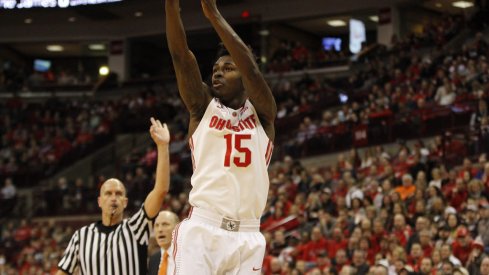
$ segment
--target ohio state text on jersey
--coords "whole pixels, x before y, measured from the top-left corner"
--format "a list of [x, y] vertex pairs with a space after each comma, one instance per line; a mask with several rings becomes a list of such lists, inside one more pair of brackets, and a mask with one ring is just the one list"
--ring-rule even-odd
[[266, 134], [253, 106], [248, 99], [242, 108], [235, 110], [227, 107], [220, 103], [215, 97], [209, 104], [196, 130], [188, 141], [191, 149], [194, 172], [191, 179], [192, 188], [189, 199], [190, 205], [214, 211], [229, 218], [238, 219], [260, 219], [265, 206], [269, 187], [269, 181], [267, 169], [270, 161], [273, 149], [273, 144]]

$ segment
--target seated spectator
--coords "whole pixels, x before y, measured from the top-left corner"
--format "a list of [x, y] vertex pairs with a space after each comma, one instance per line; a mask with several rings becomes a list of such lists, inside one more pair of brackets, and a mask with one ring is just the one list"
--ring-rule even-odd
[[4, 185], [0, 192], [1, 192], [1, 196], [2, 200], [6, 201], [13, 200], [16, 196], [17, 194], [16, 187], [15, 187], [11, 178], [6, 178], [4, 184]]
[[1, 193], [0, 202], [1, 202], [0, 211], [1, 216], [5, 216], [9, 215], [14, 208], [16, 204], [17, 197], [17, 193], [15, 185], [13, 184], [13, 180], [10, 178], [6, 178], [4, 182], [4, 186], [2, 188], [0, 192]]
[[416, 190], [416, 186], [413, 183], [413, 179], [411, 175], [409, 174], [404, 174], [402, 177], [402, 186], [397, 187], [395, 190], [400, 196], [402, 200], [405, 200], [413, 196]]
[[489, 275], [489, 257], [487, 256], [482, 259], [479, 272], [480, 272], [480, 275]]
[[453, 249], [453, 255], [460, 260], [462, 266], [466, 266], [466, 264], [468, 260], [471, 253], [472, 246], [471, 245], [472, 239], [469, 234], [469, 231], [463, 226], [462, 226], [458, 228], [456, 235], [457, 238], [452, 245]]

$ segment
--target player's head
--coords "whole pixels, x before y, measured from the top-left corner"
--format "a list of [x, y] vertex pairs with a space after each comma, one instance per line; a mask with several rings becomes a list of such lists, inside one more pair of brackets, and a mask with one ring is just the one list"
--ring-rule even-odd
[[174, 213], [170, 211], [161, 211], [156, 218], [154, 224], [154, 232], [155, 238], [159, 246], [163, 248], [168, 249], [171, 243], [172, 232], [175, 227], [179, 222], [178, 216]]
[[246, 96], [242, 80], [241, 73], [238, 69], [233, 59], [227, 50], [221, 45], [217, 55], [217, 57], [212, 69], [212, 76], [211, 83], [213, 95], [221, 100], [224, 104], [228, 105], [235, 100], [242, 102]]
[[100, 193], [98, 199], [98, 204], [102, 211], [102, 214], [115, 215], [121, 215], [123, 211], [126, 207], [128, 202], [126, 195], [126, 190], [122, 182], [114, 178], [112, 178], [105, 181], [102, 185], [100, 189]]

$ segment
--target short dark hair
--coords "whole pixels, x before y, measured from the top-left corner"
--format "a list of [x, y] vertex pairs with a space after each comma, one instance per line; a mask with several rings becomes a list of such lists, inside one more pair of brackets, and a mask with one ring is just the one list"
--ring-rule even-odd
[[223, 56], [230, 56], [230, 55], [229, 51], [225, 48], [224, 44], [222, 42], [218, 44], [218, 47], [216, 56], [215, 60], [217, 60]]
[[[216, 56], [215, 60], [217, 61], [220, 58], [224, 56], [232, 56], [221, 41], [218, 45], [218, 47]], [[254, 52], [252, 47], [248, 44], [247, 46], [251, 52], [254, 58], [257, 63], [260, 61], [259, 59]]]

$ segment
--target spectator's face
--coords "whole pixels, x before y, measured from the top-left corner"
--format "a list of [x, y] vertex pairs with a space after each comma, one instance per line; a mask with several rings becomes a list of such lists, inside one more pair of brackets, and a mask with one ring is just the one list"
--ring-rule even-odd
[[453, 268], [451, 264], [447, 263], [443, 263], [442, 268], [443, 275], [452, 275], [453, 273]]
[[340, 239], [342, 235], [341, 230], [337, 227], [336, 226], [333, 230], [333, 237], [336, 239]]
[[408, 187], [412, 185], [412, 179], [408, 177], [403, 177], [402, 182], [403, 182], [403, 186]]
[[416, 206], [415, 204], [416, 209], [416, 213], [423, 213], [425, 209], [424, 206], [424, 201], [418, 200], [420, 201], [416, 201]]
[[360, 251], [356, 250], [354, 253], [353, 258], [353, 263], [355, 266], [359, 266], [363, 264], [365, 262], [364, 257], [364, 253]]
[[488, 259], [487, 257], [483, 259], [480, 266], [480, 274], [483, 275], [489, 275], [489, 257]]
[[100, 190], [100, 194], [98, 198], [98, 205], [102, 210], [102, 215], [122, 215], [123, 210], [126, 208], [128, 200], [126, 196], [125, 188], [121, 182], [115, 179], [108, 179], [102, 186]]
[[162, 248], [168, 249], [171, 243], [172, 236], [172, 232], [177, 222], [177, 217], [171, 212], [164, 211], [159, 213], [155, 221], [154, 226], [154, 232], [157, 243]]
[[296, 269], [301, 272], [304, 273], [305, 271], [305, 262], [301, 260], [300, 260], [296, 262]]
[[336, 257], [335, 258], [337, 263], [340, 264], [344, 264], [346, 261], [347, 260], [345, 251], [343, 250], [338, 250], [336, 254]]
[[396, 260], [394, 264], [395, 270], [398, 274], [404, 266], [404, 262], [400, 260]]
[[420, 268], [421, 272], [425, 273], [427, 274], [431, 272], [432, 268], [432, 263], [430, 259], [424, 258], [421, 262]]
[[468, 246], [468, 236], [459, 236], [461, 237], [457, 237], [457, 241], [461, 244], [462, 247], [464, 247]]
[[375, 221], [374, 224], [374, 232], [377, 234], [383, 233], [384, 229], [382, 222], [378, 221]]
[[428, 245], [430, 242], [430, 236], [428, 232], [424, 232], [419, 235], [420, 237], [420, 244], [423, 245]]
[[311, 240], [314, 241], [318, 241], [321, 237], [321, 232], [319, 228], [315, 227], [315, 229], [314, 227], [311, 233]]
[[384, 267], [379, 266], [375, 267], [375, 268], [373, 272], [374, 275], [387, 275], [388, 273], [387, 269]]
[[273, 273], [278, 273], [276, 272], [280, 273], [281, 268], [281, 264], [279, 259], [277, 258], [273, 258], [270, 263], [270, 268]]
[[274, 233], [274, 241], [280, 243], [285, 243], [285, 237], [283, 231], [279, 230]]
[[441, 248], [440, 253], [441, 259], [444, 259], [445, 260], [449, 258], [451, 254], [451, 251], [449, 247], [445, 245], [444, 244]]
[[451, 228], [455, 228], [457, 226], [458, 222], [457, 217], [453, 214], [452, 214], [448, 216], [448, 224]]
[[441, 254], [438, 250], [434, 250], [436, 251], [433, 251], [432, 258], [431, 256], [432, 260], [433, 266], [437, 265], [441, 260]]
[[484, 219], [489, 217], [489, 207], [485, 206], [482, 208], [480, 208], [480, 212], [479, 210], [480, 216], [483, 220]]
[[472, 211], [467, 211], [466, 216], [469, 221], [473, 221], [477, 218], [476, 213], [477, 212], [470, 210]]
[[416, 220], [416, 224], [415, 227], [418, 232], [426, 228], [425, 223], [426, 225], [426, 222], [424, 218], [420, 217]]
[[404, 218], [402, 215], [399, 214], [395, 216], [394, 221], [394, 225], [397, 230], [401, 230], [404, 229], [405, 225]]
[[418, 258], [422, 256], [423, 255], [421, 247], [419, 244], [416, 244], [412, 246], [411, 251], [411, 256], [414, 258]]
[[369, 248], [369, 244], [368, 240], [364, 239], [361, 239], [360, 242], [360, 249], [365, 250], [363, 251], [367, 251]]
[[371, 229], [371, 224], [370, 220], [364, 219], [361, 224], [362, 229], [363, 231], [367, 231]]

